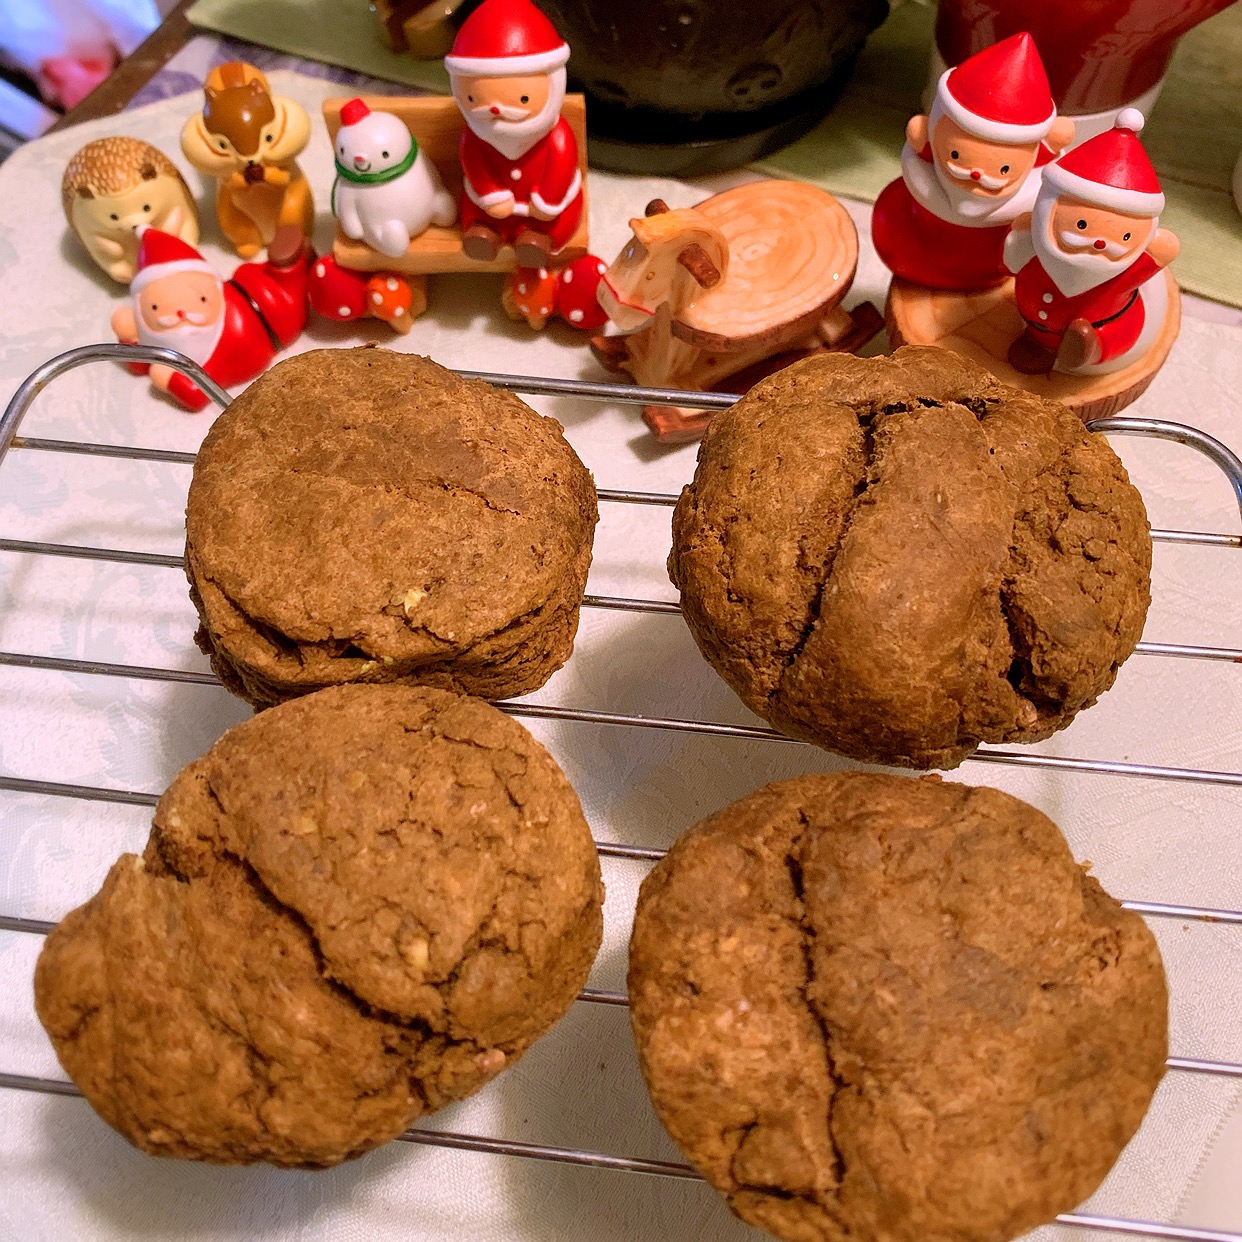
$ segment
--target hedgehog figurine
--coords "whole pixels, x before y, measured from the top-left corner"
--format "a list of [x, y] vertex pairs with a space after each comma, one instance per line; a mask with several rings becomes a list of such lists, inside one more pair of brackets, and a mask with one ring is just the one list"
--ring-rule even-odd
[[67, 221], [93, 260], [114, 280], [128, 285], [134, 273], [138, 247], [137, 226], [145, 224], [176, 236], [193, 247], [199, 239], [199, 224], [194, 199], [178, 168], [156, 147], [131, 137], [108, 137], [88, 143], [69, 160], [62, 182], [62, 201]]

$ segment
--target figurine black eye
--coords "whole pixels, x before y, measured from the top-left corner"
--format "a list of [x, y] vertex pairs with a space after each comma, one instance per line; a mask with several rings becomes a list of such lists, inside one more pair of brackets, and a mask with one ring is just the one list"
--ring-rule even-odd
[[1001, 166], [1000, 171], [1001, 175], [1007, 174], [1010, 170], [1010, 166], [1006, 164], [1006, 165]]
[[381, 150], [381, 157], [385, 159], [389, 158], [389, 152], [386, 150]]
[[220, 150], [227, 150], [227, 143], [225, 139], [221, 139], [219, 143]]
[[151, 308], [152, 312], [158, 311], [158, 304], [152, 303]]
[[116, 213], [110, 213], [110, 219], [114, 221], [118, 221], [120, 216]]
[[468, 94], [467, 99], [468, 102], [473, 103], [474, 99], [473, 95]]
[[1123, 241], [1128, 241], [1131, 237], [1131, 233], [1128, 232], [1123, 235]]
[[265, 136], [265, 141], [270, 144], [274, 141], [274, 135], [269, 135]]
[[1080, 230], [1085, 230], [1087, 227], [1087, 220], [1079, 220], [1076, 227]]
[[520, 102], [523, 104], [529, 103], [529, 95], [522, 95], [520, 98]]
[[200, 302], [205, 303], [208, 301], [207, 297], [204, 295], [200, 297]]
[[144, 213], [150, 213], [151, 209], [150, 204], [144, 204], [142, 209]]
[[955, 160], [959, 159], [959, 152], [956, 150], [951, 150], [950, 155], [951, 159]]

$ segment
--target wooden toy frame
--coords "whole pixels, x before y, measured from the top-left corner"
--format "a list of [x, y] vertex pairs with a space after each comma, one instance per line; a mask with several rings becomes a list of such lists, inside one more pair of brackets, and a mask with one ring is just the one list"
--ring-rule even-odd
[[[441, 273], [508, 272], [518, 267], [512, 247], [503, 246], [495, 260], [484, 262], [470, 259], [462, 252], [462, 232], [457, 225], [445, 228], [434, 225], [412, 240], [404, 256], [395, 259], [345, 235], [338, 224], [332, 249], [339, 265], [358, 271], [394, 271], [415, 277]], [[421, 149], [437, 169], [447, 190], [459, 198], [463, 180], [458, 151], [464, 119], [451, 96], [395, 97], [373, 95], [361, 97], [370, 109], [395, 114], [415, 136]], [[561, 253], [570, 261], [589, 250], [588, 236], [586, 108], [583, 95], [571, 93], [565, 97], [562, 114], [577, 138], [583, 189], [583, 210], [580, 225]], [[340, 112], [347, 99], [334, 97], [323, 103], [323, 116], [333, 145], [340, 126]]]

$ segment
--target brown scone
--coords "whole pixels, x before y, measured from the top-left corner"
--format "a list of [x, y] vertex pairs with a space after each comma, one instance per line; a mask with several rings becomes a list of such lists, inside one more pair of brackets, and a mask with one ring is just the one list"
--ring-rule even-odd
[[1167, 1038], [1167, 986], [1155, 941], [1139, 916], [1125, 911], [1078, 866], [1055, 825], [1035, 809], [996, 790], [877, 774], [812, 775], [768, 786], [732, 804], [684, 834], [641, 887], [630, 950], [629, 991], [640, 1062], [656, 1111], [676, 1142], [741, 1218], [791, 1242], [1004, 1242], [1070, 1209], [1094, 1191], [1137, 1128], [1163, 1073]]
[[48, 937], [34, 975], [36, 1010], [66, 1070], [104, 1119], [149, 1154], [236, 1163], [321, 1167], [347, 1160], [393, 1138], [422, 1114], [473, 1092], [516, 1060], [567, 1011], [586, 979], [603, 934], [598, 857], [576, 796], [556, 764], [521, 726], [484, 702], [429, 688], [356, 686], [331, 689], [275, 708], [235, 728], [180, 774], [160, 801], [145, 854], [121, 856], [96, 896], [66, 917]]
[[188, 494], [186, 563], [191, 593], [202, 623], [196, 639], [227, 688], [260, 708], [325, 686], [351, 682], [416, 682], [497, 699], [533, 691], [566, 661], [572, 649], [598, 515], [594, 483], [553, 419], [539, 415], [514, 396], [478, 381], [465, 381], [428, 359], [372, 348], [315, 350], [282, 362], [253, 383], [216, 421], [203, 442]]
[[706, 658], [750, 708], [783, 731], [859, 760], [922, 768], [956, 766], [982, 742], [1030, 742], [1049, 737], [1110, 687], [1141, 635], [1150, 598], [1151, 537], [1142, 500], [1110, 446], [1063, 406], [1002, 385], [976, 364], [937, 348], [902, 348], [889, 358], [864, 359], [831, 353], [804, 360], [766, 380], [709, 425], [694, 478], [675, 508], [669, 571], [689, 627]]

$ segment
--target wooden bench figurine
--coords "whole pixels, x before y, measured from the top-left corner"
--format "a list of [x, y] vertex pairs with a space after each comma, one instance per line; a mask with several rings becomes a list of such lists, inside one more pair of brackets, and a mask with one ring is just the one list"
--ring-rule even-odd
[[[340, 266], [362, 272], [398, 272], [405, 275], [414, 292], [415, 314], [425, 305], [425, 281], [427, 274], [513, 271], [517, 265], [513, 249], [505, 245], [493, 260], [481, 261], [468, 257], [462, 250], [462, 233], [458, 223], [445, 227], [432, 223], [409, 243], [404, 255], [393, 257], [347, 236], [338, 221], [333, 250]], [[463, 185], [458, 149], [465, 121], [452, 97], [408, 97], [362, 96], [362, 102], [374, 111], [396, 115], [415, 137], [420, 153], [430, 161], [448, 193], [457, 201]], [[585, 102], [581, 94], [566, 95], [561, 113], [577, 137], [585, 200], [586, 164]], [[584, 204], [581, 222], [567, 246], [550, 260], [553, 266], [574, 261], [588, 250], [588, 214]], [[323, 114], [335, 150], [341, 123], [341, 111], [349, 101], [343, 98], [324, 101]]]
[[[738, 186], [687, 209], [671, 210], [659, 199], [647, 205], [645, 218], [631, 220], [633, 236], [601, 280], [598, 301], [624, 335], [593, 337], [592, 349], [605, 368], [626, 371], [641, 385], [707, 391], [743, 392], [764, 376], [814, 352], [858, 350], [884, 326], [879, 312], [867, 302], [847, 313], [840, 305], [854, 278], [858, 256], [857, 232], [846, 210], [827, 192], [796, 181], [759, 181]], [[642, 417], [659, 441], [673, 443], [698, 439], [711, 419], [710, 411], [648, 406]]]

